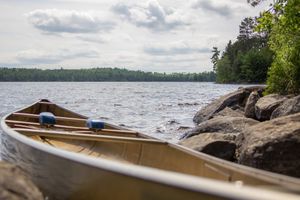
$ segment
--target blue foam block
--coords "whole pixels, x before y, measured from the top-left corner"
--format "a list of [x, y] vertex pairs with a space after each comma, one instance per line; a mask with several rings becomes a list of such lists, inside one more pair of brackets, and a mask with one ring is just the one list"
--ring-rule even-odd
[[55, 116], [52, 113], [48, 112], [41, 112], [39, 115], [39, 123], [42, 125], [54, 125], [56, 122]]
[[99, 120], [95, 119], [88, 119], [86, 123], [88, 128], [93, 129], [103, 129], [105, 124], [105, 123]]

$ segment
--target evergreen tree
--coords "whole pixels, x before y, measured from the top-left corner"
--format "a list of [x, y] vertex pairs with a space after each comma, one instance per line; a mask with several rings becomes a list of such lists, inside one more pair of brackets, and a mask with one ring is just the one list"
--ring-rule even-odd
[[253, 37], [254, 35], [255, 20], [251, 17], [246, 17], [241, 23], [241, 25], [239, 27], [239, 33], [238, 40], [247, 40]]
[[219, 59], [220, 51], [217, 47], [213, 47], [212, 54], [213, 52], [212, 58], [211, 56], [211, 61], [213, 64], [213, 71], [216, 72], [216, 66]]

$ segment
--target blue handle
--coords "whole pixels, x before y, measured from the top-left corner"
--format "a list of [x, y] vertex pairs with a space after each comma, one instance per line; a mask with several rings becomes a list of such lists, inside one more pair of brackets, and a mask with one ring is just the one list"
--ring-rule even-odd
[[105, 125], [105, 123], [99, 120], [95, 119], [88, 119], [86, 125], [87, 123], [87, 127], [91, 129], [103, 129]]
[[49, 112], [41, 112], [39, 115], [39, 123], [42, 125], [53, 125], [57, 122], [56, 121], [54, 114], [53, 114]]

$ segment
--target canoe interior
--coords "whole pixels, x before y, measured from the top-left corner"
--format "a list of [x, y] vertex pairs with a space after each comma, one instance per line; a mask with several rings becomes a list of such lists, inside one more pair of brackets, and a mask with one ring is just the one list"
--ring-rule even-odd
[[[103, 158], [113, 160], [130, 164], [151, 167], [209, 178], [231, 182], [237, 182], [249, 185], [254, 185], [258, 187], [275, 188], [283, 187], [290, 190], [299, 190], [300, 179], [291, 178], [284, 176], [269, 175], [265, 176], [259, 171], [254, 170], [247, 171], [242, 167], [240, 168], [233, 164], [188, 150], [178, 145], [166, 143], [158, 143], [118, 142], [96, 141], [89, 141], [73, 139], [65, 139], [53, 138], [35, 135], [36, 136], [27, 136], [34, 140], [57, 148], [90, 156], [97, 158]], [[41, 101], [17, 112], [20, 113], [38, 114], [41, 112], [51, 112], [56, 116], [85, 119], [86, 117], [70, 111], [46, 100]], [[62, 128], [50, 128], [10, 123], [6, 124], [12, 128], [22, 128], [38, 130], [46, 130], [65, 131], [71, 133], [76, 133], [76, 130], [66, 130]], [[11, 114], [5, 119], [8, 121], [14, 121], [38, 123], [38, 119], [24, 116], [19, 116]], [[57, 124], [62, 125], [76, 127], [86, 127], [84, 120], [82, 121], [58, 121]], [[156, 139], [138, 132], [135, 137], [149, 139]], [[121, 129], [121, 128], [107, 123], [104, 128], [109, 129]], [[124, 137], [134, 137], [125, 134]], [[98, 136], [99, 133], [92, 133]]]

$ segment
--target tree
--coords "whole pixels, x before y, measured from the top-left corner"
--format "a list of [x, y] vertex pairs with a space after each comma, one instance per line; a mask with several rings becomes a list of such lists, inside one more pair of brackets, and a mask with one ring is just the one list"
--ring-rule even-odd
[[248, 0], [246, 1], [252, 5], [252, 6], [256, 6], [257, 5], [263, 1], [265, 0]]
[[254, 19], [251, 17], [246, 17], [241, 23], [241, 25], [239, 27], [239, 33], [238, 40], [247, 40], [253, 37], [254, 35], [255, 19]]
[[229, 59], [227, 55], [225, 55], [217, 64], [217, 76], [216, 78], [218, 83], [230, 83], [234, 82], [233, 77], [234, 77], [232, 73], [230, 60]]
[[211, 61], [213, 64], [213, 71], [216, 72], [216, 66], [219, 59], [220, 51], [217, 47], [213, 47], [212, 54], [213, 52], [212, 58], [211, 56]]
[[250, 17], [246, 17], [241, 23], [240, 28], [240, 33], [235, 42], [229, 41], [220, 59], [216, 47], [214, 47], [212, 53], [214, 53], [211, 59], [214, 65], [214, 69], [216, 70], [217, 78], [217, 82], [222, 83], [264, 83], [266, 79], [267, 73], [266, 73], [271, 64], [273, 60], [273, 55], [268, 46], [267, 41], [267, 34], [258, 34], [255, 30], [256, 19]]
[[259, 83], [263, 83], [266, 81], [267, 73], [268, 69], [271, 64], [273, 60], [273, 53], [268, 49], [270, 48], [256, 49], [254, 48], [250, 50], [245, 54], [241, 56], [241, 64], [240, 68], [241, 68], [240, 76], [240, 80], [243, 82]]
[[115, 68], [102, 68], [80, 69], [51, 69], [53, 70], [48, 69], [44, 70], [38, 69], [14, 68], [0, 68], [0, 81], [211, 81], [209, 82], [215, 81], [215, 72], [189, 73], [174, 73], [170, 74], [162, 73], [157, 73], [138, 71], [133, 71], [125, 69]]
[[[299, 0], [277, 0], [271, 5], [270, 9], [262, 13], [258, 20], [257, 30], [270, 32], [270, 37], [269, 42], [270, 48], [274, 51], [275, 57], [271, 67], [268, 72], [267, 91], [269, 93], [277, 92], [275, 93], [287, 94], [291, 93], [296, 94], [300, 93], [300, 19], [300, 13], [299, 15], [300, 5]], [[250, 4], [255, 6], [263, 0], [248, 0]]]

